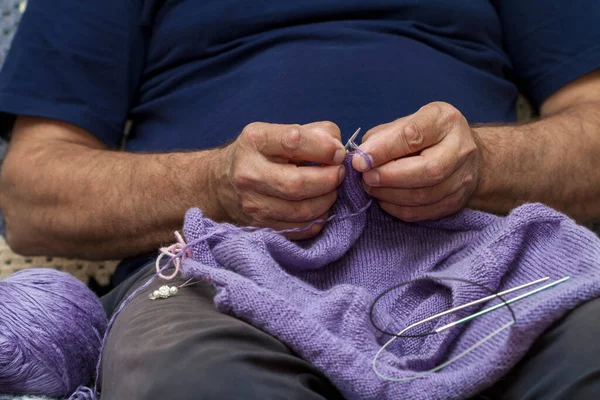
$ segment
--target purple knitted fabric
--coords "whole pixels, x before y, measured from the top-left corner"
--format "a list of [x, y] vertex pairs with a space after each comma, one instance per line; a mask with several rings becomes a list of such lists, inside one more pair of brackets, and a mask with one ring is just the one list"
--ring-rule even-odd
[[[547, 207], [536, 204], [521, 206], [505, 218], [468, 210], [455, 216], [427, 223], [406, 223], [389, 216], [374, 203], [365, 213], [351, 218], [338, 218], [328, 223], [316, 238], [300, 242], [289, 241], [281, 235], [264, 231], [244, 232], [232, 228], [192, 246], [193, 256], [183, 263], [183, 277], [195, 277], [212, 282], [217, 290], [215, 302], [219, 310], [246, 321], [276, 337], [324, 373], [348, 399], [446, 399], [472, 396], [495, 382], [520, 359], [538, 336], [553, 322], [580, 303], [600, 295], [600, 242], [593, 233]], [[505, 290], [549, 275], [554, 280], [570, 275], [569, 281], [512, 304], [518, 322], [458, 361], [429, 376], [407, 382], [382, 381], [372, 370], [371, 363], [377, 351], [390, 337], [377, 331], [368, 319], [369, 308], [377, 294], [398, 283], [421, 277], [457, 277], [477, 282], [495, 291]], [[396, 340], [380, 358], [377, 368], [387, 376], [406, 377], [430, 369], [459, 354], [512, 318], [505, 307], [467, 323], [435, 335]], [[405, 286], [384, 297], [377, 305], [375, 315], [377, 326], [395, 333], [428, 316], [488, 295], [482, 288], [455, 281], [438, 281]], [[332, 212], [340, 216], [354, 212], [369, 202], [360, 184], [360, 176], [348, 165], [348, 175]], [[184, 233], [188, 242], [228, 226], [203, 218], [201, 210], [193, 209], [187, 212]], [[475, 311], [476, 307], [427, 323], [425, 328], [431, 330]]]

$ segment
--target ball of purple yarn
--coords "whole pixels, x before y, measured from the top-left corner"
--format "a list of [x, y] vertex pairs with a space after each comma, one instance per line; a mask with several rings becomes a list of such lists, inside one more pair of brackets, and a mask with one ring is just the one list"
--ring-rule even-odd
[[50, 269], [33, 268], [20, 271], [0, 281], [0, 394], [31, 395], [40, 395], [54, 397], [67, 397], [81, 385], [87, 385], [93, 380], [102, 340], [107, 324], [105, 313], [97, 296], [80, 281], [69, 274]]

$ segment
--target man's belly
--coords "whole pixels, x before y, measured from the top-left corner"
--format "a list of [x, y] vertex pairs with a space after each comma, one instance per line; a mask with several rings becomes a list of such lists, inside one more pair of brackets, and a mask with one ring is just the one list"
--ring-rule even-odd
[[[339, 125], [345, 139], [359, 126], [365, 130], [414, 112], [423, 105], [433, 101], [445, 101], [454, 105], [472, 122], [506, 122], [515, 120], [514, 102], [517, 91], [515, 86], [497, 74], [456, 58], [445, 48], [418, 40], [366, 29], [360, 34], [345, 35], [342, 28], [337, 36], [323, 35], [313, 26], [312, 30], [284, 32], [211, 49], [212, 53], [156, 75], [142, 84], [140, 104], [133, 109], [134, 126], [133, 135], [127, 147], [134, 152], [186, 148], [208, 148], [221, 145], [235, 138], [246, 124], [256, 121], [302, 124], [322, 120], [330, 120]], [[474, 48], [472, 58], [485, 65], [486, 49]], [[490, 51], [489, 62], [495, 62], [498, 58]]]

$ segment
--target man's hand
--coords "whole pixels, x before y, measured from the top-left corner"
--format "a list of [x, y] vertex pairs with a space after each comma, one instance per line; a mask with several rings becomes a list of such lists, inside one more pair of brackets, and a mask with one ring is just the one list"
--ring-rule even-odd
[[[303, 227], [312, 219], [326, 214], [336, 197], [335, 190], [344, 172], [340, 164], [345, 156], [338, 129], [334, 124], [324, 122], [301, 126], [250, 124], [235, 142], [225, 148], [198, 151], [149, 154], [110, 151], [90, 133], [67, 123], [47, 119], [21, 116], [16, 120], [10, 150], [4, 162], [0, 179], [0, 205], [6, 218], [7, 240], [12, 249], [24, 255], [41, 255], [93, 259], [117, 259], [156, 251], [157, 247], [173, 241], [173, 231], [181, 228], [186, 210], [197, 206], [211, 219], [283, 229]], [[296, 237], [307, 237], [320, 231], [318, 226]], [[326, 166], [306, 166], [306, 161]]]
[[381, 207], [390, 214], [405, 221], [416, 221], [444, 217], [459, 211], [466, 205], [478, 182], [479, 170], [479, 151], [476, 137], [463, 115], [454, 107], [446, 103], [437, 102], [426, 105], [414, 114], [374, 128], [365, 134], [360, 148], [371, 157], [374, 166], [371, 170], [363, 157], [353, 157], [353, 167], [362, 172], [365, 190], [379, 201]]
[[[215, 187], [225, 220], [245, 225], [268, 227], [280, 230], [306, 227], [312, 220], [326, 217], [330, 208], [337, 199], [337, 188], [346, 175], [342, 163], [345, 157], [345, 151], [341, 142], [340, 129], [332, 122], [318, 122], [307, 125], [282, 125], [262, 123], [253, 123], [245, 127], [235, 142], [225, 148]], [[305, 232], [289, 234], [289, 238], [298, 239], [312, 237], [321, 230], [322, 225], [317, 224]]]

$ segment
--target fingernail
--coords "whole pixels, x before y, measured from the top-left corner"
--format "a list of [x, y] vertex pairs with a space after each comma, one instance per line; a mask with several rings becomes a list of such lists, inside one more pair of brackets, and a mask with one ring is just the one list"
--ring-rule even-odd
[[333, 160], [333, 163], [336, 164], [341, 164], [344, 160], [346, 156], [346, 151], [343, 149], [338, 149], [335, 153]]
[[363, 174], [363, 178], [364, 182], [370, 186], [379, 186], [380, 179], [379, 174], [377, 170], [370, 170], [372, 171], [368, 171]]
[[342, 165], [339, 170], [339, 182], [341, 183], [345, 178], [346, 174], [345, 167]]

